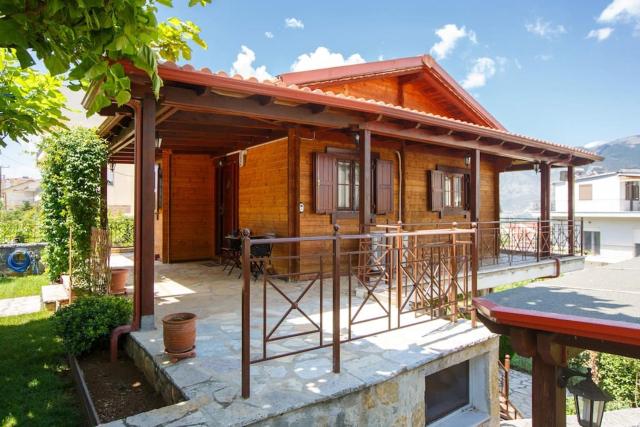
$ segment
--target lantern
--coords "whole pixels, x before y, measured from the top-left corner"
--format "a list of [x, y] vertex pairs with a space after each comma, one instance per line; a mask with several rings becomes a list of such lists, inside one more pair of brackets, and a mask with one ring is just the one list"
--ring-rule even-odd
[[574, 385], [568, 385], [568, 390], [574, 395], [576, 412], [580, 426], [585, 427], [598, 427], [601, 425], [606, 403], [613, 399], [609, 395], [598, 387], [593, 381], [591, 377], [591, 370], [588, 368], [586, 378]]

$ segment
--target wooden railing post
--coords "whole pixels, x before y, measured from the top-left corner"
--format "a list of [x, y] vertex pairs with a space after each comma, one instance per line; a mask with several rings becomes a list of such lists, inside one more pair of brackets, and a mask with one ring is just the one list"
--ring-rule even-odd
[[[397, 233], [395, 240], [397, 248], [396, 275], [396, 281], [397, 293], [396, 297], [397, 301], [397, 327], [401, 327], [401, 318], [402, 296], [402, 269], [403, 249], [403, 244], [402, 233]], [[391, 307], [389, 307], [389, 315], [391, 315]], [[391, 292], [391, 287], [389, 287], [389, 292]], [[408, 256], [407, 259], [408, 262]]]
[[510, 361], [510, 355], [506, 353], [505, 358], [505, 362], [504, 364], [505, 372], [503, 384], [503, 394], [505, 398], [505, 401], [507, 405], [507, 409], [508, 409], [509, 397], [509, 383]]
[[333, 358], [333, 373], [340, 373], [340, 248], [339, 226], [334, 224], [333, 257], [332, 304], [333, 302], [332, 309], [333, 320], [332, 322], [333, 332], [332, 336], [333, 340], [332, 344]]
[[242, 293], [242, 337], [241, 341], [242, 349], [241, 359], [242, 367], [241, 377], [242, 385], [242, 397], [246, 399], [250, 397], [250, 304], [250, 278], [251, 274], [250, 261], [250, 249], [251, 243], [248, 229], [244, 229], [242, 233], [242, 274], [243, 278]]
[[[472, 298], [477, 297], [478, 275], [479, 261], [478, 236], [479, 229], [476, 223], [472, 223], [472, 228], [474, 232], [471, 236], [472, 251], [471, 262], [471, 270], [472, 290], [471, 288]], [[470, 311], [471, 317], [472, 326], [474, 329], [477, 325], [477, 315], [475, 306], [472, 305], [471, 312]]]
[[536, 238], [536, 258], [537, 262], [539, 262], [541, 257], [541, 222], [540, 218], [537, 219]]
[[[450, 236], [451, 251], [450, 254], [451, 259], [450, 278], [450, 297], [449, 295], [451, 309], [450, 318], [451, 322], [455, 322], [457, 319], [457, 298], [458, 276], [457, 249], [456, 251], [457, 241], [457, 235], [453, 233]], [[455, 230], [455, 224], [454, 227]]]
[[584, 217], [581, 217], [580, 220], [580, 255], [583, 256], [584, 256]]

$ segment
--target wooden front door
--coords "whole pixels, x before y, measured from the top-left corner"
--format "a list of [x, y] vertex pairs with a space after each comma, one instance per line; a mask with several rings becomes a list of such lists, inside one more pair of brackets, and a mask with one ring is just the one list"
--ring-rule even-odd
[[218, 196], [218, 223], [217, 248], [221, 248], [224, 244], [224, 236], [230, 235], [237, 231], [239, 227], [238, 220], [238, 202], [239, 168], [237, 156], [228, 156], [220, 161], [217, 168], [218, 182], [217, 190]]

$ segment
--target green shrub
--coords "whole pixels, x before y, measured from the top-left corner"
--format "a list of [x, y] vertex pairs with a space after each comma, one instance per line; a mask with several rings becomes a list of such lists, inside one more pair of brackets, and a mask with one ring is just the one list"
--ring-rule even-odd
[[31, 243], [44, 241], [41, 225], [40, 216], [40, 208], [26, 205], [20, 208], [12, 210], [0, 210], [0, 243], [11, 243], [16, 240], [20, 243]]
[[132, 217], [127, 217], [120, 214], [109, 216], [108, 222], [112, 245], [114, 247], [126, 247], [133, 246], [134, 234], [134, 221]]
[[599, 386], [614, 398], [614, 402], [606, 409], [638, 407], [638, 391], [637, 381], [640, 374], [640, 360], [604, 353], [600, 353], [597, 360], [598, 372], [600, 379]]
[[62, 337], [65, 348], [70, 354], [79, 355], [89, 352], [98, 346], [107, 343], [111, 332], [116, 327], [127, 323], [131, 320], [132, 306], [131, 301], [125, 298], [112, 296], [85, 296], [79, 298], [71, 304], [58, 310], [53, 317], [56, 333]]

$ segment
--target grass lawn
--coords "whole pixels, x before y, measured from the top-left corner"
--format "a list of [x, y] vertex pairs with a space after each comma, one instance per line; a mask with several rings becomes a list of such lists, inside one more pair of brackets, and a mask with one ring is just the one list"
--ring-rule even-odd
[[48, 312], [44, 311], [32, 314], [0, 318], [0, 416], [1, 427], [26, 426], [74, 426], [83, 424], [78, 407], [78, 400], [70, 373], [69, 373], [61, 340], [54, 336]]
[[41, 275], [31, 275], [19, 277], [0, 277], [0, 299], [20, 297], [35, 295], [39, 295], [41, 287], [49, 284], [49, 280], [47, 274]]

